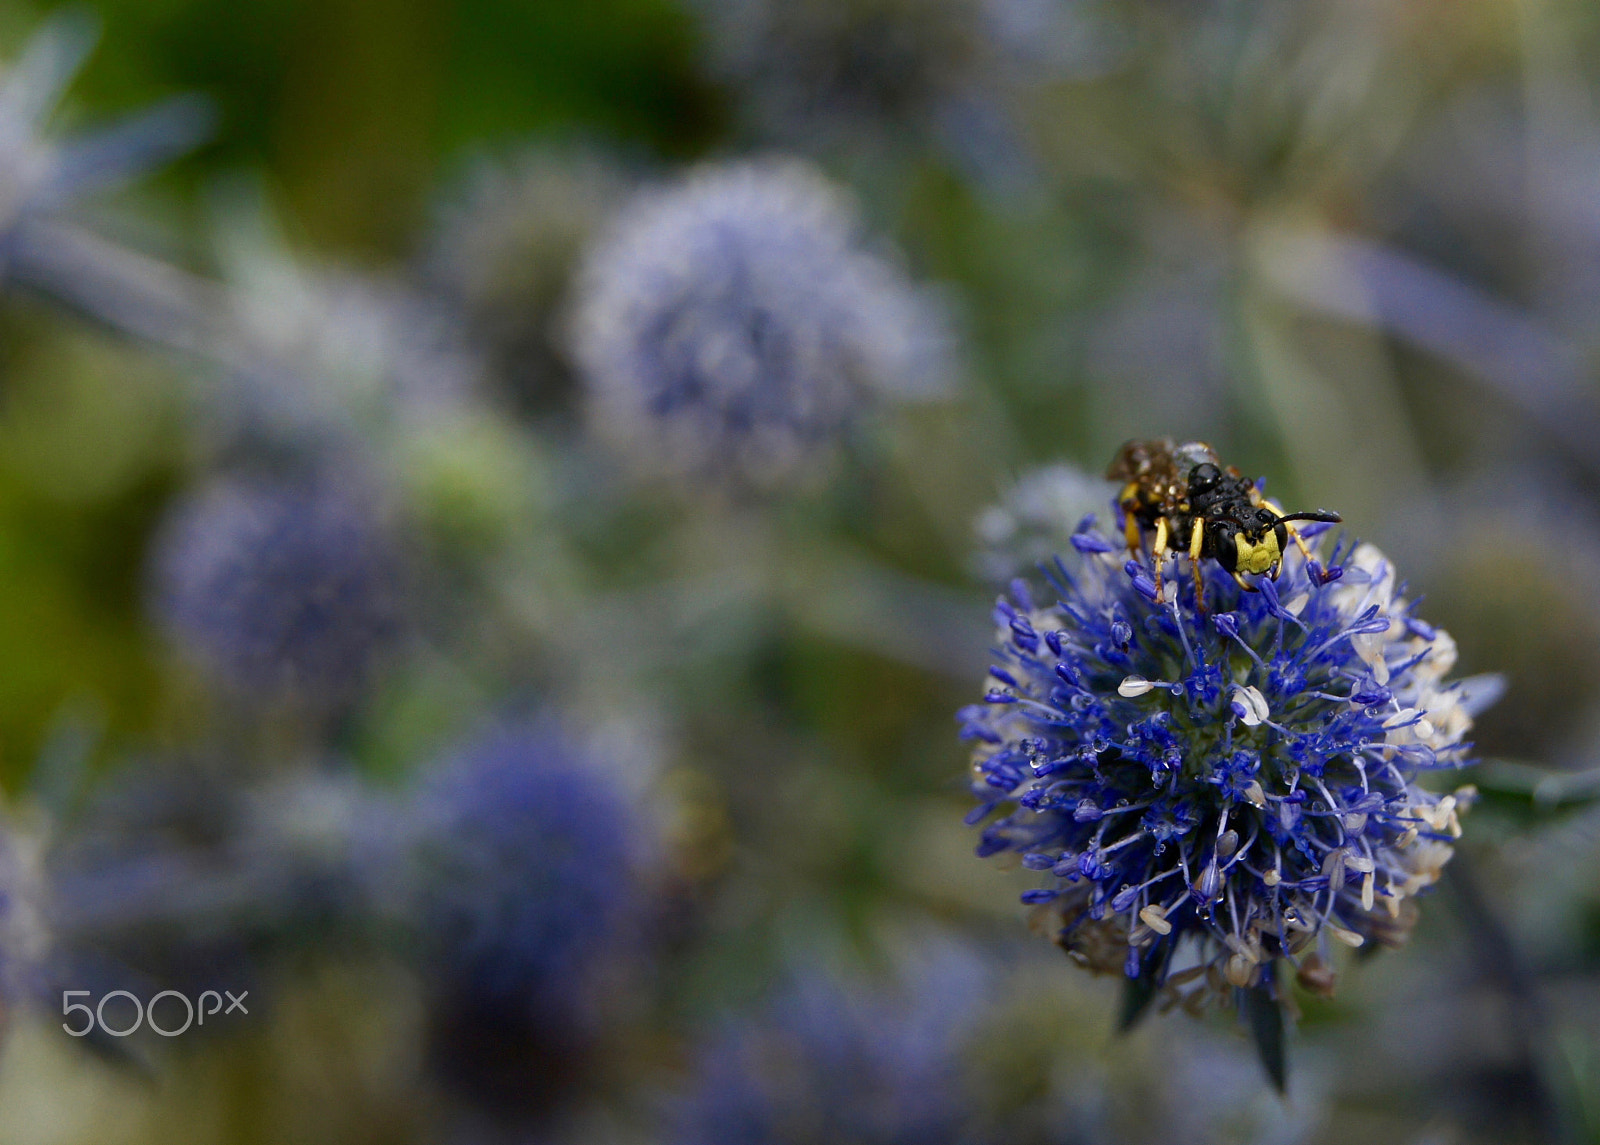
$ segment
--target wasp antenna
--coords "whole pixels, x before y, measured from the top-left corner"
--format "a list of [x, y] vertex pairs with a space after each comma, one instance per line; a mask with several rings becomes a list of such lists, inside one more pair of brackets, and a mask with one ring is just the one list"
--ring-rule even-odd
[[1323, 510], [1298, 512], [1279, 517], [1279, 521], [1292, 521], [1301, 520], [1331, 523], [1342, 523], [1342, 516], [1335, 512]]

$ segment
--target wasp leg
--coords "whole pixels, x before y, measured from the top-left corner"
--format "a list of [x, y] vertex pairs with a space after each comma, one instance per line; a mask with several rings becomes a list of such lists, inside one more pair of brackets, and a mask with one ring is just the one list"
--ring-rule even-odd
[[1201, 552], [1204, 538], [1203, 521], [1197, 517], [1193, 522], [1188, 552], [1191, 563], [1191, 571], [1194, 581], [1197, 612], [1205, 613], [1203, 590], [1203, 580], [1200, 570]]
[[1154, 580], [1157, 603], [1162, 602], [1162, 567], [1167, 549], [1168, 535], [1168, 527], [1166, 518], [1162, 517], [1157, 520], [1153, 549], [1154, 559]]

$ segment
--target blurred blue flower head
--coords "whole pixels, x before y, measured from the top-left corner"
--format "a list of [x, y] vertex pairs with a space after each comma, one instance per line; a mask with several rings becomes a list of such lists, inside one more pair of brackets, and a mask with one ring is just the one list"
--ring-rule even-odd
[[502, 725], [461, 746], [423, 779], [410, 805], [405, 913], [428, 1006], [428, 1061], [434, 1076], [476, 1108], [531, 1123], [547, 1119], [580, 1099], [593, 1069], [606, 1015], [618, 1004], [614, 985], [625, 961], [639, 957], [634, 917], [643, 904], [638, 884], [644, 847], [640, 817], [605, 765], [549, 721]]
[[1105, 479], [1092, 475], [1070, 463], [1056, 463], [1035, 468], [1024, 474], [1006, 491], [999, 502], [984, 509], [973, 524], [979, 546], [974, 568], [984, 579], [1004, 584], [1068, 547], [1071, 537], [1086, 517], [1108, 509], [1115, 491]]
[[935, 396], [949, 385], [951, 344], [936, 307], [893, 264], [861, 247], [857, 220], [844, 194], [814, 170], [797, 162], [769, 162], [705, 168], [681, 184], [639, 195], [586, 261], [576, 313], [576, 350], [590, 386], [595, 425], [646, 469], [731, 485], [768, 488], [818, 464], [875, 398]]
[[870, 991], [862, 982], [845, 985], [813, 972], [801, 978], [760, 1013], [730, 1023], [699, 1055], [696, 1084], [678, 1108], [675, 1130], [667, 1139], [676, 1145], [954, 1145], [969, 1139], [961, 1083], [962, 1020], [975, 998], [960, 976], [932, 974], [904, 993]]
[[198, 492], [174, 511], [157, 540], [153, 561], [156, 614], [183, 650], [218, 676], [226, 687], [264, 701], [288, 699], [320, 706], [337, 706], [356, 697], [379, 653], [397, 636], [401, 621], [399, 552], [373, 501], [350, 485], [341, 487], [326, 479], [222, 479]]
[[998, 640], [985, 702], [962, 710], [963, 735], [976, 743], [974, 824], [1006, 808], [983, 828], [979, 854], [1019, 851], [1024, 867], [1051, 875], [1049, 886], [1022, 895], [1058, 920], [1058, 942], [1080, 965], [1133, 978], [1192, 1008], [1232, 998], [1230, 988], [1258, 988], [1279, 1002], [1287, 1000], [1286, 966], [1308, 988], [1325, 994], [1334, 986], [1330, 945], [1403, 942], [1415, 920], [1414, 896], [1439, 879], [1472, 789], [1441, 797], [1418, 786], [1418, 774], [1467, 763], [1470, 719], [1497, 691], [1493, 677], [1445, 683], [1457, 655], [1451, 636], [1416, 618], [1391, 565], [1373, 546], [1340, 541], [1325, 570], [1291, 550], [1279, 579], [1245, 592], [1213, 561], [1201, 562], [1206, 611], [1197, 610], [1187, 559], [1172, 565], [1160, 599], [1148, 570], [1085, 521], [1046, 575], [1057, 600], [1041, 604], [1021, 580], [997, 605]]
[[602, 767], [550, 722], [501, 727], [458, 749], [418, 790], [412, 812], [416, 833], [414, 844], [415, 916], [429, 971], [445, 990], [538, 1022], [564, 1025], [581, 1020], [588, 1003], [582, 988], [619, 941], [635, 902], [641, 837], [633, 808]]

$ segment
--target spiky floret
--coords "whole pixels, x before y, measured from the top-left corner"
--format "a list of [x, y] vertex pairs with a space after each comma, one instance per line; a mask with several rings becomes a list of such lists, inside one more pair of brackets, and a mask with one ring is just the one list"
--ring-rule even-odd
[[[1071, 550], [1044, 570], [1057, 601], [1039, 604], [1022, 580], [995, 607], [999, 634], [985, 702], [962, 710], [963, 735], [975, 742], [974, 785], [981, 802], [968, 821], [985, 822], [978, 854], [1019, 851], [1024, 867], [1051, 874], [1051, 885], [1022, 895], [1055, 925], [1058, 943], [1082, 966], [1122, 974], [1194, 1010], [1252, 986], [1285, 1001], [1285, 963], [1310, 990], [1331, 991], [1330, 944], [1400, 943], [1415, 923], [1414, 896], [1438, 880], [1472, 789], [1440, 796], [1417, 785], [1419, 773], [1462, 766], [1471, 748], [1462, 738], [1495, 689], [1488, 678], [1445, 683], [1457, 654], [1450, 635], [1416, 618], [1390, 563], [1373, 546], [1340, 541], [1325, 568], [1290, 551], [1278, 580], [1258, 579], [1259, 592], [1245, 592], [1213, 562], [1172, 561], [1159, 600], [1149, 571], [1096, 530], [1090, 516], [1071, 537]], [[1194, 575], [1204, 578], [1205, 611], [1196, 609]]]

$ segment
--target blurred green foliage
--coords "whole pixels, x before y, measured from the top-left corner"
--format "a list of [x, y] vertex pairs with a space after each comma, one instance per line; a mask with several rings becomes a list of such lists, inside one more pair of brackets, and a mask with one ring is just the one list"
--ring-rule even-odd
[[[223, 116], [215, 144], [177, 166], [169, 178], [192, 187], [224, 171], [266, 168], [308, 239], [327, 249], [376, 257], [408, 254], [441, 170], [484, 142], [542, 134], [603, 137], [658, 157], [680, 159], [706, 152], [726, 118], [721, 99], [695, 67], [696, 37], [688, 14], [667, 0], [612, 0], [580, 5], [557, 0], [334, 0], [250, 0], [222, 5], [208, 0], [116, 0], [96, 7], [104, 26], [103, 44], [74, 90], [82, 111], [100, 113], [137, 107], [174, 92], [200, 91], [214, 99]], [[8, 6], [0, 19], [16, 44], [44, 8]]]

